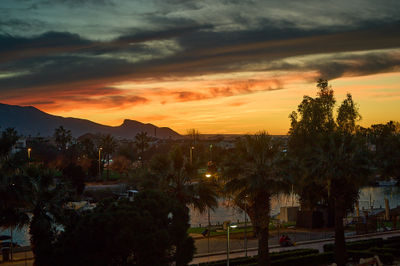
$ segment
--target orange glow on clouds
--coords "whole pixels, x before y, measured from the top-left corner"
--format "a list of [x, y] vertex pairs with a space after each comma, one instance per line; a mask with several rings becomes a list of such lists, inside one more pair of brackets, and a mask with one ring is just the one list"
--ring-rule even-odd
[[[238, 73], [237, 77], [233, 74], [230, 79], [225, 75], [213, 75], [192, 79], [153, 81], [135, 83], [131, 82], [114, 85], [115, 91], [111, 90], [114, 97], [121, 97], [122, 103], [118, 105], [118, 98], [114, 103], [109, 99], [104, 101], [104, 92], [99, 95], [90, 96], [83, 93], [70, 101], [66, 100], [60, 105], [47, 104], [38, 102], [38, 107], [50, 113], [68, 117], [78, 117], [109, 125], [120, 125], [125, 118], [137, 120], [146, 123], [152, 123], [158, 126], [168, 126], [184, 135], [189, 128], [196, 128], [202, 133], [254, 133], [260, 130], [265, 130], [272, 134], [286, 134], [290, 125], [288, 117], [291, 111], [295, 110], [302, 99], [303, 95], [315, 96], [316, 92], [315, 83], [309, 83], [310, 79], [316, 78], [316, 73], [278, 73], [265, 73], [255, 72], [253, 73]], [[398, 109], [400, 101], [400, 73], [393, 73], [360, 77], [342, 78], [331, 81], [338, 103], [342, 100], [347, 92], [352, 93], [355, 100], [358, 104], [363, 118], [361, 125], [365, 126], [390, 120], [400, 120]], [[83, 104], [77, 107], [76, 98], [80, 96]], [[44, 99], [39, 95], [37, 101]]]

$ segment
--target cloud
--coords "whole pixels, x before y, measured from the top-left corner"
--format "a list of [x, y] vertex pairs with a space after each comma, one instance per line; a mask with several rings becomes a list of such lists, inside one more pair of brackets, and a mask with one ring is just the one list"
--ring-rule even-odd
[[[365, 25], [359, 30], [337, 32], [335, 27], [330, 30], [314, 29], [299, 29], [290, 23], [275, 25], [267, 19], [263, 28], [247, 30], [217, 31], [213, 26], [206, 24], [198, 24], [193, 20], [181, 20], [192, 24], [184, 26], [177, 26], [180, 20], [175, 18], [167, 28], [151, 31], [138, 31], [126, 34], [109, 41], [93, 41], [69, 32], [48, 32], [34, 37], [17, 37], [9, 35], [0, 35], [0, 73], [8, 73], [0, 79], [1, 99], [9, 99], [17, 97], [21, 92], [40, 93], [78, 94], [86, 90], [90, 93], [96, 93], [94, 88], [102, 90], [99, 94], [120, 95], [119, 91], [103, 90], [122, 82], [137, 82], [143, 80], [163, 80], [195, 77], [220, 73], [234, 73], [242, 71], [317, 71], [324, 77], [330, 79], [346, 75], [364, 75], [394, 71], [398, 71], [399, 58], [389, 53], [375, 53], [338, 57], [325, 57], [323, 61], [302, 61], [298, 63], [287, 62], [290, 58], [310, 56], [316, 54], [339, 54], [380, 49], [398, 49], [400, 45], [400, 37], [397, 33], [400, 23], [388, 24], [376, 23], [380, 27], [369, 29]], [[258, 88], [249, 80], [240, 84], [231, 84], [227, 81], [223, 84], [208, 85], [199, 91], [191, 89], [177, 89], [168, 92], [169, 97], [161, 102], [180, 101], [191, 101], [253, 93], [262, 90], [282, 89], [281, 84], [264, 84], [263, 88]], [[112, 99], [108, 98], [103, 100], [111, 105]], [[156, 40], [158, 45], [153, 45]]]
[[357, 76], [362, 76], [374, 74], [396, 72], [400, 72], [400, 49], [386, 51], [357, 53], [340, 53], [332, 55], [323, 56], [318, 58], [309, 59], [305, 58], [297, 60], [297, 63], [279, 62], [274, 62], [266, 69], [269, 70], [304, 71], [317, 71], [320, 78], [328, 79], [329, 80], [342, 77]]

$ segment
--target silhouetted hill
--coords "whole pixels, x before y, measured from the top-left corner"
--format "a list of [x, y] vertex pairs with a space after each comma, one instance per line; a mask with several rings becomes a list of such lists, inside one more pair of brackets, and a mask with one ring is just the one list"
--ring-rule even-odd
[[86, 133], [94, 133], [109, 134], [119, 138], [134, 138], [136, 134], [142, 131], [147, 132], [149, 136], [156, 136], [158, 138], [180, 138], [179, 134], [171, 129], [166, 127], [160, 127], [150, 124], [145, 124], [137, 121], [125, 119], [122, 125], [114, 127], [100, 124], [84, 119], [72, 118], [66, 118], [64, 117], [51, 115], [31, 106], [24, 107], [20, 106], [3, 104], [0, 103], [0, 130], [3, 130], [8, 127], [13, 127], [21, 134], [27, 136], [29, 135], [34, 136], [52, 136], [54, 132], [54, 129], [62, 125], [65, 128], [71, 130], [73, 136], [78, 137]]

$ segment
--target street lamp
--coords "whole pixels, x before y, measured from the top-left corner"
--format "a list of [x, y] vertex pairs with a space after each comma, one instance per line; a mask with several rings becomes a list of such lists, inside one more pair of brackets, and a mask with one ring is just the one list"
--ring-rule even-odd
[[229, 262], [230, 246], [230, 228], [236, 228], [237, 226], [237, 224], [230, 224], [230, 221], [225, 222], [227, 223], [227, 266], [229, 266]]
[[[210, 215], [210, 207], [208, 207], [208, 257], [209, 259], [210, 249], [210, 234], [211, 230], [210, 232], [211, 228]], [[212, 177], [211, 176], [211, 174], [210, 173], [206, 173], [205, 177], [206, 176], [208, 178]]]
[[31, 155], [31, 150], [33, 149], [29, 148], [27, 150], [28, 154], [28, 158], [30, 161]]
[[191, 146], [190, 149], [190, 162], [191, 166], [193, 162], [193, 151], [195, 147], [193, 146]]
[[245, 240], [244, 238], [245, 252], [245, 257], [247, 257], [247, 203], [246, 201], [244, 205], [245, 211], [244, 210], [245, 217], [245, 221], [244, 236]]
[[99, 180], [101, 180], [101, 165], [100, 167], [101, 161], [101, 152], [103, 149], [101, 146], [99, 149], [99, 153], [98, 151], [99, 155], [98, 161], [99, 175]]

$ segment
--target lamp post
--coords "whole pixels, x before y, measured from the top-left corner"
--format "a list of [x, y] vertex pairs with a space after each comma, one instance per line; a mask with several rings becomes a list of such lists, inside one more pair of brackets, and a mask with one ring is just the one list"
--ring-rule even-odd
[[191, 146], [190, 149], [190, 163], [192, 166], [193, 160], [193, 154], [194, 146]]
[[[210, 216], [210, 207], [208, 207], [208, 243], [207, 241], [208, 245], [208, 257], [209, 259], [210, 249], [210, 231], [211, 227]], [[210, 173], [206, 173], [205, 177], [206, 176], [208, 178], [212, 177], [211, 176], [211, 174]]]
[[28, 163], [30, 166], [31, 153], [32, 149], [30, 148], [27, 149], [28, 157]]
[[245, 213], [244, 211], [245, 217], [245, 222], [244, 235], [244, 239], [245, 253], [245, 257], [247, 257], [247, 203], [246, 201], [244, 206], [245, 210]]
[[101, 164], [100, 166], [101, 162], [101, 152], [103, 148], [101, 146], [99, 149], [98, 167], [99, 169], [99, 180], [101, 180]]
[[235, 224], [230, 224], [230, 221], [228, 221], [227, 224], [227, 266], [229, 266], [229, 262], [230, 246], [230, 228], [235, 228], [238, 226]]

